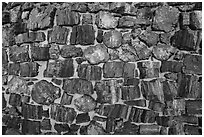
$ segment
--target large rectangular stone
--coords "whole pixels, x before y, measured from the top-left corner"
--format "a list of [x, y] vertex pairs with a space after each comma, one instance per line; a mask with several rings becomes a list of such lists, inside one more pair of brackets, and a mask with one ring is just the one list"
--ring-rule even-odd
[[118, 78], [123, 76], [124, 66], [124, 62], [114, 61], [112, 62], [106, 62], [103, 66], [103, 77], [106, 78]]
[[122, 86], [121, 89], [121, 97], [122, 95], [121, 99], [124, 100], [132, 100], [138, 98], [140, 98], [141, 95], [139, 86], [138, 85], [136, 86]]
[[40, 126], [40, 121], [33, 121], [25, 119], [24, 119], [22, 123], [22, 133], [28, 135], [37, 135], [41, 133]]
[[9, 55], [10, 61], [17, 62], [28, 62], [30, 60], [29, 53], [29, 47], [28, 45], [24, 45], [18, 46], [16, 45], [9, 48]]
[[186, 100], [186, 113], [189, 115], [202, 115], [202, 100]]
[[19, 44], [26, 43], [41, 42], [45, 41], [45, 36], [44, 32], [40, 32], [32, 31], [34, 32], [29, 32], [17, 35], [15, 38], [16, 43]]
[[38, 75], [39, 71], [37, 70], [39, 70], [39, 66], [41, 66], [36, 62], [27, 62], [25, 63], [21, 63], [20, 66], [20, 76], [23, 77], [36, 77]]
[[30, 47], [31, 51], [31, 56], [32, 60], [37, 61], [45, 61], [49, 60], [49, 56], [50, 58], [49, 53], [49, 46], [44, 44], [44, 45], [38, 43], [34, 43], [32, 44], [31, 45], [31, 49]]
[[161, 69], [160, 69], [162, 73], [165, 72], [176, 72], [177, 73], [182, 71], [183, 63], [182, 62], [172, 61], [162, 61], [161, 65]]
[[62, 44], [66, 44], [67, 42], [67, 37], [69, 33], [69, 29], [65, 28], [66, 27], [54, 26], [53, 29], [48, 31], [48, 43], [53, 43]]
[[157, 125], [140, 125], [140, 131], [139, 129], [140, 135], [159, 135], [160, 133], [160, 127]]
[[35, 105], [27, 104], [23, 104], [22, 107], [22, 115], [24, 118], [25, 119], [29, 118], [30, 119], [42, 119], [42, 117], [43, 107], [40, 105]]

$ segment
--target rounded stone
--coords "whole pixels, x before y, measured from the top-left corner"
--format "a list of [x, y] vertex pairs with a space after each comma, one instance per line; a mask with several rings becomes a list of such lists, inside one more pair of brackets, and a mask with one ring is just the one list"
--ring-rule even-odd
[[169, 45], [159, 44], [157, 46], [153, 47], [153, 54], [156, 59], [161, 60], [168, 60], [172, 54], [176, 52], [176, 49], [173, 47]]
[[53, 85], [52, 83], [45, 80], [42, 80], [34, 84], [34, 86], [33, 86], [31, 94], [32, 98], [36, 103], [45, 105], [49, 105], [54, 102], [54, 100], [60, 97], [61, 93], [61, 91], [59, 87]]
[[91, 46], [89, 47], [84, 50], [84, 56], [88, 61], [90, 64], [97, 64], [99, 63], [108, 61], [109, 57], [109, 55], [107, 49], [104, 44], [98, 44], [94, 46]]
[[116, 30], [110, 30], [112, 31], [105, 32], [103, 39], [103, 43], [109, 48], [117, 48], [121, 46], [122, 40], [122, 36], [121, 32], [120, 32]]
[[89, 112], [95, 109], [96, 105], [96, 103], [94, 99], [94, 98], [89, 95], [84, 95], [80, 97], [75, 99], [74, 102], [74, 104], [77, 110], [87, 113], [85, 112]]

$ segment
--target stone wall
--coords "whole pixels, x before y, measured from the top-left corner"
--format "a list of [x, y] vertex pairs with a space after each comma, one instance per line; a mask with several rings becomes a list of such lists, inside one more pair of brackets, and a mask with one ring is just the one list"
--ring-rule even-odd
[[163, 135], [202, 134], [202, 10], [202, 3], [182, 2], [161, 3], [163, 2], [147, 3], [143, 2], [105, 3], [49, 3], [11, 2], [2, 4], [2, 92], [2, 107], [3, 111], [2, 118], [2, 126], [3, 134], [83, 134], [108, 134], [127, 135], [132, 134]]

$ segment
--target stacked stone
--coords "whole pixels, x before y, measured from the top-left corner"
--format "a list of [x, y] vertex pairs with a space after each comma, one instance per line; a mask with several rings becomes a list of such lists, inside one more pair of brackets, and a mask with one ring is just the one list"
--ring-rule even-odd
[[190, 2], [170, 2], [166, 3], [158, 2], [146, 2], [128, 3], [124, 2], [62, 3], [50, 3], [11, 2], [2, 4], [2, 111], [2, 128], [3, 134], [10, 135], [78, 135], [193, 135], [202, 134], [202, 11], [202, 3]]

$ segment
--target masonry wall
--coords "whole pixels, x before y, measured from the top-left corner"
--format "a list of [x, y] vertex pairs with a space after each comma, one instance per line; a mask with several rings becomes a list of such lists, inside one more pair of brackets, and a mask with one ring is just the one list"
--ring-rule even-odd
[[2, 4], [2, 119], [2, 134], [41, 134], [50, 135], [54, 134], [67, 135], [79, 134], [84, 135], [107, 135], [111, 134], [122, 135], [193, 135], [202, 134], [202, 3], [182, 2], [174, 2], [166, 3], [160, 2], [150, 3], [146, 2], [78, 3], [50, 3], [11, 2]]

